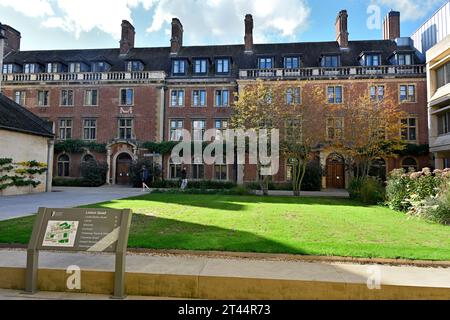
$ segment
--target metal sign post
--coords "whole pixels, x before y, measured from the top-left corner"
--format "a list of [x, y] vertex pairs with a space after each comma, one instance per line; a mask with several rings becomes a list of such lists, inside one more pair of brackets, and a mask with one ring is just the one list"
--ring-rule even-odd
[[122, 300], [125, 296], [125, 277], [127, 245], [132, 216], [131, 210], [91, 209], [58, 209], [40, 208], [35, 223], [27, 251], [26, 293], [32, 294], [37, 293], [39, 251], [86, 252], [104, 252], [115, 253], [115, 277], [113, 298]]

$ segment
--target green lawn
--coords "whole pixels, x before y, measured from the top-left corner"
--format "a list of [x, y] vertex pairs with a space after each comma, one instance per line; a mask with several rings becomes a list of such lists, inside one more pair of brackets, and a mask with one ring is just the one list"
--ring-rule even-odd
[[[266, 198], [252, 196], [156, 194], [93, 205], [88, 207], [123, 208], [131, 208], [135, 212], [128, 246], [136, 248], [204, 250], [277, 253], [289, 253], [307, 255], [396, 258], [435, 260], [450, 260], [450, 227], [410, 218], [403, 214], [378, 206], [363, 206], [350, 200], [341, 199], [293, 198], [276, 197]], [[31, 232], [34, 217], [0, 222], [0, 243], [27, 243]]]

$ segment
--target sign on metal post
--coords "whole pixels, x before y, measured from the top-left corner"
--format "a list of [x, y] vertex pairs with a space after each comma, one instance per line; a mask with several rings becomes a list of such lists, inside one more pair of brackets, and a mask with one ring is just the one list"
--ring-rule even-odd
[[40, 208], [37, 217], [27, 251], [26, 292], [32, 294], [37, 292], [39, 251], [100, 252], [115, 253], [115, 277], [113, 298], [123, 299], [125, 295], [125, 277], [126, 253], [132, 214], [131, 210], [93, 209], [60, 209]]

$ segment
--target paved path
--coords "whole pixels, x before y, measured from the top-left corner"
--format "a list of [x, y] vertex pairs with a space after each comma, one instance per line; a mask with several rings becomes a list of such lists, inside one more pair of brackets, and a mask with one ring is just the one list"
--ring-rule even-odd
[[141, 195], [143, 194], [140, 189], [113, 187], [87, 188], [69, 188], [55, 187], [51, 193], [45, 193], [25, 195], [0, 197], [0, 221], [31, 215], [36, 213], [39, 207], [58, 208], [67, 208], [91, 204]]
[[[223, 277], [261, 279], [288, 280], [319, 281], [352, 284], [367, 284], [369, 275], [374, 272], [371, 265], [316, 262], [259, 260], [232, 258], [216, 258], [176, 255], [136, 254], [128, 253], [126, 270], [131, 273], [196, 276], [211, 277]], [[379, 265], [376, 270], [380, 275], [381, 285], [414, 286], [423, 287], [450, 288], [450, 268], [426, 268], [407, 266], [395, 266]], [[68, 266], [77, 265], [83, 270], [96, 271], [114, 271], [114, 255], [83, 253], [64, 253], [40, 252], [39, 268], [65, 270]], [[26, 264], [26, 250], [1, 249], [0, 254], [0, 267], [15, 268], [24, 268]]]

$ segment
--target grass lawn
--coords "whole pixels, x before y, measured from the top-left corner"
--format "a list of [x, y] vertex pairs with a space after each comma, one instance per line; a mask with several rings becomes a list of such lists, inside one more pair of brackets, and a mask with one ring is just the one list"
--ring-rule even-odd
[[[94, 205], [88, 207], [123, 208], [131, 208], [135, 212], [129, 242], [130, 248], [206, 250], [275, 253], [287, 253], [307, 255], [396, 258], [434, 260], [450, 260], [450, 227], [410, 218], [403, 214], [378, 206], [363, 206], [348, 199], [331, 199], [240, 196], [163, 194], [155, 194]], [[0, 222], [0, 243], [27, 243], [31, 232], [34, 217], [29, 217]]]

